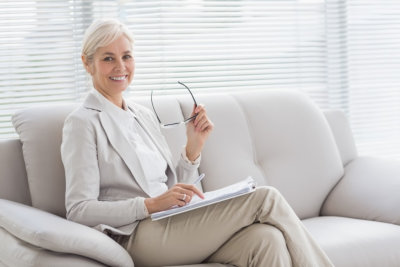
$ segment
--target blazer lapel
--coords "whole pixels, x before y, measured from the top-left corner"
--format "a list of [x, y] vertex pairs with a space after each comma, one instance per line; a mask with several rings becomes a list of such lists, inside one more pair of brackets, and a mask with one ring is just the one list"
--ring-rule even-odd
[[99, 118], [105, 132], [113, 148], [115, 149], [127, 166], [135, 179], [144, 192], [149, 195], [149, 191], [148, 184], [145, 178], [143, 170], [137, 155], [135, 151], [130, 151], [133, 145], [124, 135], [120, 133], [118, 124], [107, 112], [103, 112], [104, 107], [97, 97], [91, 93], [88, 96], [85, 102], [85, 107], [98, 110], [99, 111]]
[[174, 166], [172, 162], [172, 157], [170, 153], [170, 151], [166, 144], [164, 144], [163, 139], [161, 132], [154, 128], [154, 126], [149, 123], [141, 114], [141, 112], [137, 110], [130, 105], [128, 105], [128, 109], [129, 107], [136, 115], [137, 120], [140, 125], [145, 131], [156, 146], [163, 157], [167, 162], [167, 163], [171, 170], [174, 174], [175, 176], [175, 170]]

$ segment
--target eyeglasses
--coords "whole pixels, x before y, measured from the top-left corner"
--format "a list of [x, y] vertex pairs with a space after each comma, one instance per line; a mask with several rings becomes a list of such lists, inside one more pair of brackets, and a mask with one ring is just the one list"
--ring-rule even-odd
[[[197, 114], [194, 115], [188, 118], [181, 122], [177, 122], [173, 123], [163, 124], [160, 119], [155, 109], [153, 101], [153, 89], [151, 92], [151, 102], [153, 110], [162, 128], [172, 128], [177, 127], [183, 124], [187, 124], [188, 123], [197, 117]], [[194, 102], [195, 106], [196, 107], [197, 107], [197, 103], [190, 89], [183, 83], [179, 81], [178, 82], [178, 83], [184, 86], [189, 92]]]

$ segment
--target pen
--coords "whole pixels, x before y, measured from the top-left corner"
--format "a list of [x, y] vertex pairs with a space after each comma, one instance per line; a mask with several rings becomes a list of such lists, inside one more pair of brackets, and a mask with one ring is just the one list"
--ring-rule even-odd
[[201, 181], [205, 176], [205, 174], [203, 173], [199, 175], [199, 176], [193, 184], [194, 185], [195, 185]]

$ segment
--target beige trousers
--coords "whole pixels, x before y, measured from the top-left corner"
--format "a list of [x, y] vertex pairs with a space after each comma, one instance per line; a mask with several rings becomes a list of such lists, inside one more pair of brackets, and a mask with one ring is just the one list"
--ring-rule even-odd
[[145, 220], [139, 223], [134, 234], [121, 242], [133, 258], [135, 266], [158, 266], [188, 264], [208, 262], [231, 264], [239, 267], [262, 266], [328, 267], [333, 266], [327, 256], [319, 247], [307, 231], [302, 223], [288, 204], [278, 191], [271, 187], [259, 187], [253, 193], [157, 221]]

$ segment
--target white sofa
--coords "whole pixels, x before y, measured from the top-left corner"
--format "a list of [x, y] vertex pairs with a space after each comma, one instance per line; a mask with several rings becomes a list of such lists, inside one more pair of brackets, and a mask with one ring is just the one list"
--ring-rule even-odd
[[[270, 185], [279, 189], [315, 238], [337, 267], [400, 266], [400, 161], [358, 156], [349, 126], [343, 113], [339, 111], [322, 111], [305, 95], [294, 92], [261, 90], [241, 93], [207, 94], [194, 93], [199, 102], [204, 103], [215, 126], [203, 152], [200, 171], [207, 174], [202, 183], [203, 190], [208, 191], [230, 184], [250, 175], [261, 185]], [[65, 220], [64, 193], [64, 171], [60, 157], [61, 131], [64, 119], [78, 104], [65, 105], [52, 105], [26, 109], [15, 114], [12, 121], [21, 139], [0, 140], [0, 266], [133, 266], [133, 262], [123, 248], [105, 235], [91, 228]], [[187, 96], [159, 96], [153, 100], [164, 122], [180, 121], [184, 114], [188, 115], [193, 104]], [[174, 154], [178, 155], [185, 141], [185, 128], [163, 130]], [[141, 97], [135, 100], [149, 107], [149, 97]], [[225, 266], [218, 264], [204, 264], [204, 266]]]

